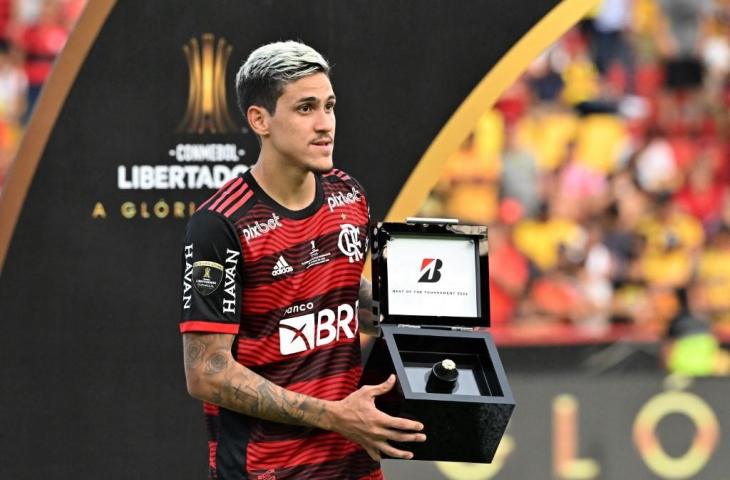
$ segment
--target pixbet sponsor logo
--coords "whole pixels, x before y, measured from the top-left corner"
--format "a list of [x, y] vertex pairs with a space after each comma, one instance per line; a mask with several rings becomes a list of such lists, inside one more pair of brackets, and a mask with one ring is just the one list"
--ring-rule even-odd
[[242, 227], [242, 232], [247, 243], [249, 243], [253, 240], [283, 225], [280, 222], [280, 217], [275, 213], [273, 213], [271, 218], [262, 222], [257, 222], [252, 225], [248, 224], [244, 227]]
[[[358, 327], [358, 319], [356, 314], [358, 306], [358, 301], [354, 307], [349, 304], [340, 304], [336, 310], [326, 308], [300, 316], [282, 319], [279, 323], [280, 351], [282, 355], [289, 355], [303, 352], [335, 342], [344, 337], [350, 339], [355, 337]], [[311, 310], [314, 304], [310, 303], [289, 307], [286, 312], [293, 311]]]
[[422, 274], [418, 282], [421, 283], [435, 283], [439, 281], [441, 277], [440, 269], [442, 268], [443, 264], [442, 260], [429, 258], [423, 258], [420, 271]]
[[352, 187], [351, 191], [346, 194], [339, 192], [333, 193], [328, 196], [327, 199], [328, 206], [331, 212], [333, 212], [335, 208], [352, 204], [359, 202], [361, 200], [362, 196], [358, 189]]

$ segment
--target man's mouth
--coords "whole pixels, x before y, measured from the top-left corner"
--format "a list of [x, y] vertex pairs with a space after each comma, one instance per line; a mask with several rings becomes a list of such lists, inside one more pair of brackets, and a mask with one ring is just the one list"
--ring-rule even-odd
[[330, 138], [324, 138], [316, 140], [311, 144], [318, 146], [330, 146], [333, 142], [334, 141]]

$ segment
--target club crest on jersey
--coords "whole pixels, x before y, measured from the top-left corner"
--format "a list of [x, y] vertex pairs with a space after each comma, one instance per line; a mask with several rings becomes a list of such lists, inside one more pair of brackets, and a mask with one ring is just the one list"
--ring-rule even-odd
[[350, 339], [354, 338], [357, 332], [358, 326], [357, 312], [358, 302], [356, 302], [354, 308], [349, 304], [340, 304], [335, 311], [327, 308], [300, 316], [282, 319], [279, 323], [280, 351], [281, 355], [289, 355], [304, 352], [339, 340], [344, 337]]
[[284, 258], [283, 255], [281, 255], [274, 266], [272, 272], [272, 276], [278, 276], [293, 272], [293, 267], [290, 266]]
[[280, 221], [280, 217], [275, 213], [273, 213], [271, 218], [261, 222], [254, 222], [253, 225], [248, 224], [241, 228], [241, 231], [248, 245], [253, 240], [264, 235], [282, 225]]
[[192, 283], [196, 291], [202, 295], [206, 296], [215, 291], [219, 286], [224, 275], [224, 266], [218, 263], [211, 261], [196, 261], [192, 266]]
[[356, 203], [360, 201], [362, 197], [360, 191], [356, 188], [352, 186], [351, 192], [346, 193], [338, 192], [331, 193], [327, 198], [328, 207], [332, 213], [336, 208]]
[[359, 228], [349, 224], [340, 224], [341, 229], [338, 241], [338, 246], [341, 252], [348, 257], [350, 263], [360, 261], [363, 257], [362, 243], [359, 238]]

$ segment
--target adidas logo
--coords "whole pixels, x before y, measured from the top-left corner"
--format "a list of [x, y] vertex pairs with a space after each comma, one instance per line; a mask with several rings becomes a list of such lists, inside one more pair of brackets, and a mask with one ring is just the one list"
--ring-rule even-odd
[[272, 276], [277, 276], [293, 272], [293, 267], [290, 266], [282, 256], [280, 256], [274, 267], [272, 271]]

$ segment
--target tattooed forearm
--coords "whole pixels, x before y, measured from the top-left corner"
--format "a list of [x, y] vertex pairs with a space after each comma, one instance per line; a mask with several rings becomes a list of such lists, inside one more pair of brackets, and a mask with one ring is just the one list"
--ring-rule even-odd
[[184, 360], [186, 368], [194, 369], [198, 367], [202, 361], [203, 355], [205, 351], [205, 344], [198, 340], [191, 340], [185, 344], [184, 353]]
[[255, 417], [282, 423], [321, 427], [325, 426], [328, 402], [287, 390], [276, 385], [241, 365], [232, 358], [230, 351], [232, 339], [230, 335], [186, 334], [184, 338], [185, 364], [189, 391], [197, 398]]
[[377, 319], [372, 310], [373, 303], [372, 292], [372, 284], [366, 278], [361, 277], [359, 293], [359, 306], [358, 311], [359, 327], [362, 332], [369, 335], [378, 335], [379, 331], [375, 324]]
[[317, 399], [281, 388], [251, 372], [250, 385], [243, 385], [233, 382], [229, 383], [230, 398], [231, 402], [229, 406], [236, 410], [255, 416], [277, 422], [301, 425], [318, 425], [326, 411], [324, 402]]
[[228, 364], [228, 358], [229, 354], [226, 352], [219, 352], [214, 353], [206, 359], [205, 364], [205, 369], [204, 373], [207, 375], [215, 375], [225, 370]]

